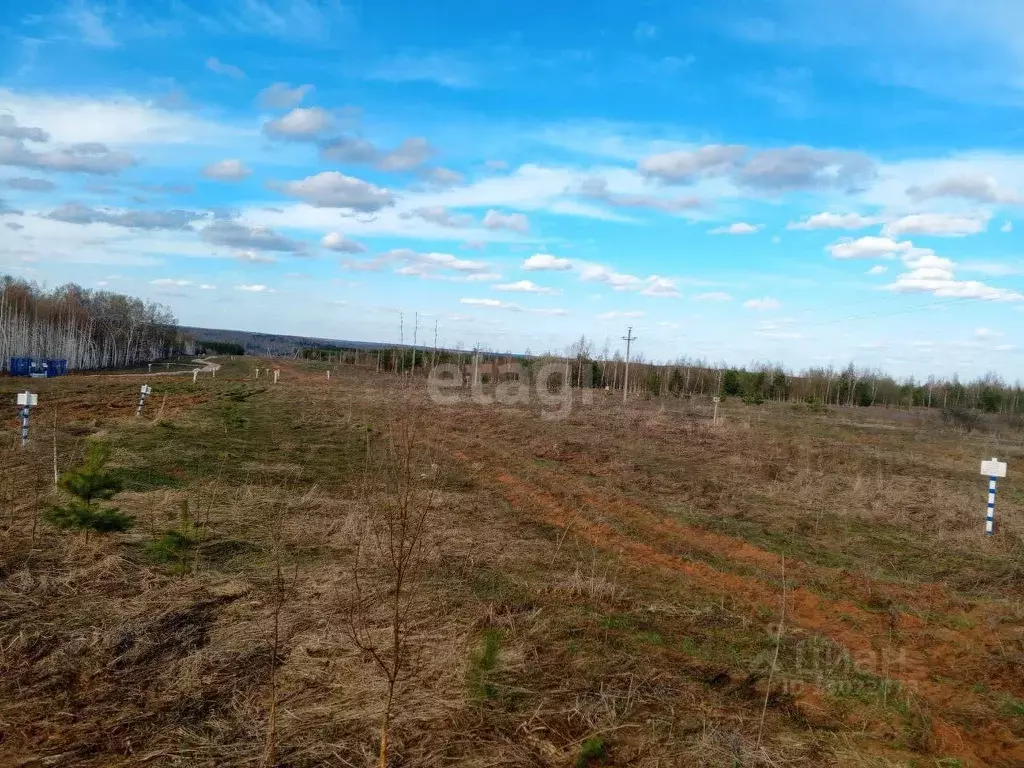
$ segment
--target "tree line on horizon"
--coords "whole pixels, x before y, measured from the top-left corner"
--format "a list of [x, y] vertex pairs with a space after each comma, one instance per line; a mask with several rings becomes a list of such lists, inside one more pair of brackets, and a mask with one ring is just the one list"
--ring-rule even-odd
[[[969, 381], [931, 377], [921, 381], [913, 377], [899, 379], [877, 369], [858, 367], [852, 362], [845, 367], [824, 366], [793, 372], [778, 363], [753, 363], [748, 366], [733, 366], [685, 356], [666, 363], [647, 362], [641, 354], [630, 359], [628, 385], [631, 394], [640, 396], [713, 397], [736, 397], [754, 405], [768, 401], [844, 406], [926, 407], [947, 410], [967, 409], [995, 413], [1024, 413], [1024, 391], [1019, 382], [1009, 385], [993, 372]], [[602, 350], [596, 351], [593, 341], [582, 336], [562, 353], [523, 354], [499, 353], [479, 347], [470, 350], [384, 345], [378, 348], [326, 346], [302, 348], [297, 355], [305, 359], [354, 364], [390, 373], [428, 373], [435, 365], [454, 364], [467, 369], [472, 363], [474, 355], [478, 355], [484, 384], [502, 379], [501, 366], [517, 362], [527, 372], [551, 362], [563, 362], [573, 386], [621, 392], [626, 383], [625, 359], [620, 351], [612, 353], [607, 342]]]
[[191, 352], [192, 341], [177, 329], [177, 321], [169, 307], [113, 292], [92, 290], [70, 283], [48, 290], [35, 283], [0, 274], [0, 372], [7, 371], [11, 358], [20, 357], [67, 359], [69, 370], [78, 370], [127, 367], [168, 357], [174, 354]]

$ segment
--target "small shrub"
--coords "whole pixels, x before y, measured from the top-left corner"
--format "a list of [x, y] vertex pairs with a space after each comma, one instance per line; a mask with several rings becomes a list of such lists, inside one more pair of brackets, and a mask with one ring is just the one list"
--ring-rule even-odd
[[813, 413], [824, 413], [828, 412], [828, 408], [820, 398], [814, 397], [808, 397], [805, 401], [808, 410]]
[[581, 746], [578, 758], [576, 762], [576, 768], [586, 768], [596, 762], [605, 760], [607, 757], [607, 749], [603, 738], [596, 736], [586, 739]]
[[945, 425], [966, 433], [970, 433], [979, 427], [981, 420], [981, 416], [976, 412], [965, 408], [957, 407], [943, 409], [942, 416], [942, 420]]
[[123, 532], [134, 526], [134, 517], [119, 512], [116, 508], [100, 506], [100, 501], [109, 500], [123, 489], [122, 482], [116, 474], [105, 470], [109, 457], [109, 446], [102, 443], [91, 443], [82, 464], [66, 472], [60, 478], [58, 486], [73, 497], [67, 504], [50, 508], [44, 515], [44, 520], [57, 528], [85, 531], [87, 539], [90, 532], [102, 533]]
[[188, 571], [191, 554], [201, 538], [201, 533], [190, 519], [187, 499], [182, 504], [178, 529], [167, 531], [163, 537], [150, 542], [146, 546], [147, 554], [154, 560], [161, 563], [172, 565], [172, 570], [178, 573], [184, 573]]
[[745, 404], [758, 406], [764, 403], [765, 399], [759, 394], [757, 393], [743, 397], [743, 401]]

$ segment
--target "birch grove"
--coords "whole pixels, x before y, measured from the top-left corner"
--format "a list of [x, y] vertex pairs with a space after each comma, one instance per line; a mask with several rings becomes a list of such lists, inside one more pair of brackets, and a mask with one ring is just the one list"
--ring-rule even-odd
[[176, 319], [166, 306], [107, 291], [91, 291], [70, 283], [48, 291], [34, 284], [5, 275], [0, 277], [0, 371], [7, 371], [11, 357], [54, 358], [67, 360], [69, 370], [117, 368], [160, 359], [184, 350], [188, 344], [176, 327]]

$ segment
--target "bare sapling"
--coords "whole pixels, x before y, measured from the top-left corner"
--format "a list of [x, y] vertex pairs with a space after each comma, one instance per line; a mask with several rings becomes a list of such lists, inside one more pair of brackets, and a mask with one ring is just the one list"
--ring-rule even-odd
[[354, 645], [371, 659], [374, 667], [386, 684], [380, 724], [379, 767], [388, 766], [389, 741], [393, 715], [399, 705], [404, 685], [416, 672], [414, 609], [422, 595], [426, 543], [432, 510], [437, 507], [439, 482], [437, 468], [414, 444], [416, 431], [407, 412], [401, 422], [368, 447], [368, 470], [365, 476], [363, 498], [367, 506], [358, 542], [353, 573], [352, 592], [345, 607], [346, 629]]
[[284, 561], [284, 512], [281, 503], [271, 503], [270, 531], [272, 582], [271, 623], [269, 640], [271, 647], [270, 672], [270, 702], [263, 765], [272, 768], [278, 764], [277, 712], [278, 694], [278, 673], [279, 659], [286, 635], [282, 621], [282, 613], [290, 595], [294, 592], [298, 577], [298, 562], [294, 564], [290, 581], [286, 579]]

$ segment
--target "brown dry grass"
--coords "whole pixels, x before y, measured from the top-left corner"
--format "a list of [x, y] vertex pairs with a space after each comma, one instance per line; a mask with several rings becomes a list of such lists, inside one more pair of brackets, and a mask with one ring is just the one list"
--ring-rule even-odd
[[[411, 618], [418, 650], [414, 678], [402, 689], [393, 727], [393, 766], [575, 766], [585, 739], [602, 738], [610, 764], [647, 766], [868, 765], [1024, 765], [1024, 726], [1012, 703], [1024, 701], [1020, 495], [1012, 474], [1024, 450], [1013, 435], [959, 434], [915, 413], [857, 410], [816, 414], [787, 407], [725, 405], [723, 423], [711, 428], [707, 404], [686, 401], [596, 402], [561, 421], [543, 421], [532, 407], [436, 406], [399, 378], [335, 367], [329, 383], [319, 365], [282, 361], [278, 386], [251, 380], [252, 362], [226, 367], [214, 381], [159, 383], [140, 424], [132, 418], [138, 381], [79, 377], [42, 382], [32, 451], [0, 444], [3, 539], [0, 543], [0, 765], [257, 765], [265, 749], [271, 669], [276, 667], [279, 765], [373, 765], [384, 690], [371, 659], [355, 648], [342, 627], [360, 521], [378, 497], [364, 491], [365, 440], [408, 412], [419, 413], [417, 438], [434, 452], [445, 478], [430, 528], [422, 590]], [[68, 467], [88, 434], [111, 441], [132, 485], [116, 502], [139, 519], [131, 534], [88, 543], [34, 523], [52, 485], [49, 424], [58, 415], [59, 463]], [[175, 524], [185, 503], [203, 534], [184, 568], [154, 563], [143, 546]], [[274, 659], [271, 637], [275, 584], [268, 515], [280, 508], [287, 573], [298, 574], [281, 611], [281, 651]], [[993, 454], [1011, 461], [1011, 476], [1000, 485], [998, 538], [981, 537], [985, 485], [976, 462]], [[787, 600], [777, 669], [767, 689], [780, 609], [784, 556]], [[482, 672], [474, 667], [487, 632], [501, 638], [495, 666]], [[0, 398], [16, 391], [18, 382], [1, 382]], [[160, 424], [153, 421], [164, 391], [168, 396]], [[764, 736], [758, 748], [759, 720], [766, 700]]]

